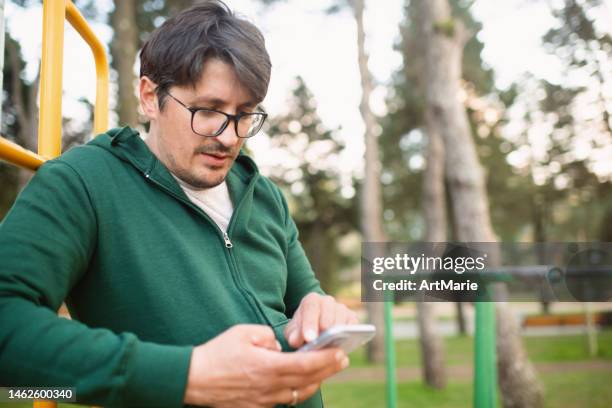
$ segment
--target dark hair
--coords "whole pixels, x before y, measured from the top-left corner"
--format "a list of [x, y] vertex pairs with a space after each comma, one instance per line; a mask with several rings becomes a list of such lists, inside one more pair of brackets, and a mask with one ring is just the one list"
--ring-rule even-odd
[[258, 102], [262, 101], [266, 95], [270, 78], [271, 64], [262, 33], [252, 23], [237, 17], [221, 0], [209, 0], [184, 10], [166, 21], [149, 36], [140, 53], [140, 77], [147, 76], [159, 86], [156, 91], [161, 110], [168, 90], [173, 86], [195, 85], [200, 79], [206, 60], [210, 58], [217, 58], [233, 66], [240, 83], [247, 88]]

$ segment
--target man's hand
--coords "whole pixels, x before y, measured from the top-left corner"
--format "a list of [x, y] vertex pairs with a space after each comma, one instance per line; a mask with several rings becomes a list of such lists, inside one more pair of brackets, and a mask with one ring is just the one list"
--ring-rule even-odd
[[272, 407], [277, 404], [293, 404], [306, 400], [318, 390], [322, 381], [348, 366], [348, 359], [341, 349], [335, 348], [305, 353], [282, 353], [271, 327], [258, 325], [237, 325], [227, 330], [208, 342], [194, 348], [191, 359], [184, 402], [193, 405], [202, 405], [214, 407], [232, 407], [241, 408]]
[[324, 296], [317, 293], [310, 293], [303, 298], [290, 323], [286, 326], [284, 334], [290, 346], [297, 348], [301, 346], [306, 342], [310, 342], [318, 337], [319, 333], [333, 326], [343, 324], [356, 324], [359, 322], [356, 314], [343, 304], [339, 303], [331, 296]]

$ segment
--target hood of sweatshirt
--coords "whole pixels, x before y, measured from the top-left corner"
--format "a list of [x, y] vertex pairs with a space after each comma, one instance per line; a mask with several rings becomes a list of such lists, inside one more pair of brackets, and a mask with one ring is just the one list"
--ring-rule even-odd
[[[175, 192], [181, 194], [182, 190], [167, 168], [151, 151], [138, 131], [127, 126], [122, 128], [115, 128], [97, 136], [87, 144], [100, 147], [133, 166], [146, 177], [154, 180]], [[249, 184], [260, 174], [255, 162], [241, 150], [230, 170], [227, 177], [228, 184], [233, 187], [233, 194], [240, 190], [238, 184], [245, 186]]]

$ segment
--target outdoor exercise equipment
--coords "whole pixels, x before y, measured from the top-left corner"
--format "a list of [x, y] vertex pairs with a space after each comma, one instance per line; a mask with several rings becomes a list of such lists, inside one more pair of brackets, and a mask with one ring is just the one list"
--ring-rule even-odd
[[[474, 363], [473, 408], [496, 408], [498, 400], [497, 385], [496, 347], [495, 304], [491, 302], [476, 302], [475, 307]], [[393, 323], [392, 312], [393, 302], [389, 291], [385, 291], [384, 313], [386, 358], [386, 394], [387, 408], [397, 408], [397, 388], [395, 351], [393, 337]]]
[[40, 107], [38, 137], [38, 153], [31, 152], [0, 136], [0, 159], [24, 168], [35, 170], [46, 160], [54, 158], [61, 154], [62, 118], [61, 104], [62, 100], [63, 47], [64, 43], [64, 20], [68, 20], [90, 47], [94, 57], [96, 69], [96, 98], [94, 112], [94, 134], [105, 132], [108, 128], [108, 98], [109, 70], [107, 57], [104, 47], [73, 3], [69, 0], [45, 0], [43, 4], [43, 30], [40, 87]]

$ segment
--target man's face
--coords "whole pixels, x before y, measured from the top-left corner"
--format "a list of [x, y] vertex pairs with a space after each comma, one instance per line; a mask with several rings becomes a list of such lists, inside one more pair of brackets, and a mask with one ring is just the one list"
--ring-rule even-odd
[[[161, 112], [157, 107], [157, 99], [154, 92], [147, 94], [147, 80], [151, 85], [149, 91], [156, 86], [147, 78], [142, 78], [141, 83], [141, 100], [145, 113], [151, 120], [151, 127], [146, 143], [152, 151], [173, 174], [185, 182], [197, 188], [210, 188], [222, 183], [237, 156], [245, 139], [237, 137], [233, 121], [229, 124], [218, 137], [205, 137], [194, 133], [191, 127], [191, 112], [171, 97], [166, 96]], [[195, 86], [180, 87], [176, 86], [168, 90], [170, 94], [190, 108], [206, 108], [219, 110], [234, 115], [242, 111], [252, 111], [258, 103], [253, 100], [251, 93], [239, 82], [232, 66], [217, 59], [212, 59], [206, 62], [200, 79]], [[155, 100], [150, 102], [147, 98]]]

